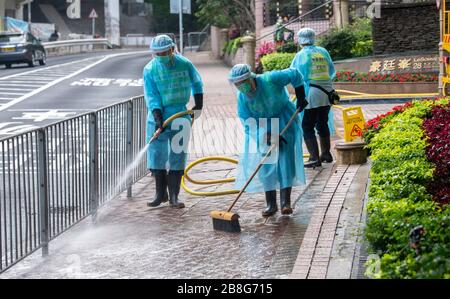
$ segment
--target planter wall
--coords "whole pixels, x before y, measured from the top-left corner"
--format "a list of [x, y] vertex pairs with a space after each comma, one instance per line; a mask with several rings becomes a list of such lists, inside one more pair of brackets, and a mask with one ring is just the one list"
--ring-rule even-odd
[[244, 52], [243, 48], [238, 48], [238, 49], [235, 55], [229, 55], [225, 54], [222, 58], [226, 65], [230, 67], [234, 66], [235, 64], [239, 64], [244, 63]]

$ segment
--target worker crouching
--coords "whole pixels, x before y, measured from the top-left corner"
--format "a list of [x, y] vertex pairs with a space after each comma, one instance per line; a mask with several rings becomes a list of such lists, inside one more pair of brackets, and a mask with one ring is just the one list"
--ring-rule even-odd
[[[292, 186], [305, 184], [305, 176], [303, 164], [301, 121], [298, 116], [283, 136], [279, 136], [281, 129], [285, 128], [289, 121], [296, 112], [296, 108], [301, 112], [307, 104], [305, 97], [302, 75], [296, 69], [268, 72], [258, 76], [251, 72], [250, 65], [240, 64], [233, 67], [230, 73], [229, 80], [237, 89], [238, 107], [238, 115], [243, 125], [245, 134], [244, 147], [239, 159], [236, 187], [241, 189], [255, 170], [273, 142], [278, 144], [270, 159], [262, 167], [247, 189], [247, 192], [265, 192], [267, 207], [261, 214], [266, 217], [274, 215], [278, 210], [276, 199], [276, 189], [280, 189], [280, 198], [281, 214], [286, 215], [292, 214], [291, 199]], [[297, 108], [290, 100], [286, 88], [287, 84], [292, 84], [295, 89], [297, 99]]]

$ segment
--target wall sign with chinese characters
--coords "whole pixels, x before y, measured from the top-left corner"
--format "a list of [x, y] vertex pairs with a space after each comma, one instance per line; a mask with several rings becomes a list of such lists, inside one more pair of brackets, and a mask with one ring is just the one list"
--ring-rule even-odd
[[439, 66], [439, 60], [438, 56], [419, 56], [417, 57], [400, 57], [396, 58], [392, 57], [383, 59], [376, 59], [372, 61], [369, 67], [369, 72], [376, 73], [427, 73], [438, 72]]

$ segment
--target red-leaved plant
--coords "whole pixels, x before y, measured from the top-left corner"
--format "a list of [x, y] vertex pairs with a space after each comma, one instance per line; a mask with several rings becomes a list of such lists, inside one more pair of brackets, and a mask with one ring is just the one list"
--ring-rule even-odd
[[433, 199], [438, 203], [442, 205], [450, 204], [450, 104], [443, 106], [437, 106], [432, 109], [430, 118], [424, 120], [423, 124], [423, 128], [428, 140], [428, 144], [426, 151], [427, 159], [431, 162], [435, 164], [435, 170], [433, 175], [433, 179], [428, 186], [428, 191], [433, 195]]
[[384, 114], [378, 116], [370, 120], [365, 124], [365, 128], [363, 132], [363, 137], [367, 144], [371, 143], [370, 142], [370, 139], [382, 128], [383, 124], [384, 124], [390, 120], [398, 114], [403, 112], [404, 111], [408, 108], [412, 106], [412, 102], [407, 102], [406, 104], [393, 107], [392, 111], [390, 111]]
[[275, 44], [271, 42], [263, 41], [265, 42], [262, 42], [257, 50], [257, 57], [258, 63], [263, 56], [274, 53], [276, 49], [275, 48]]

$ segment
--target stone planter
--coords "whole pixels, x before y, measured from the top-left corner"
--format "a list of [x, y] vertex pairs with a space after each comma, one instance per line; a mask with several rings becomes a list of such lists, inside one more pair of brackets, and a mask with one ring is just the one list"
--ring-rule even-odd
[[338, 141], [335, 146], [336, 152], [337, 153], [336, 162], [339, 165], [363, 164], [367, 162], [367, 158], [368, 154], [367, 150], [365, 149], [366, 143], [361, 141], [351, 142]]
[[236, 64], [244, 63], [244, 53], [243, 48], [239, 48], [235, 54], [234, 55], [230, 55], [224, 54], [222, 58], [226, 65], [230, 67], [234, 66]]

